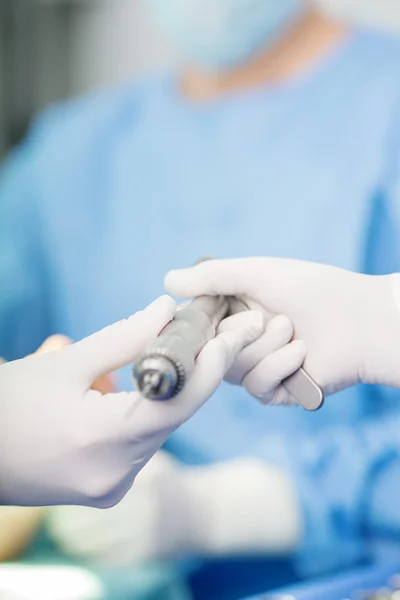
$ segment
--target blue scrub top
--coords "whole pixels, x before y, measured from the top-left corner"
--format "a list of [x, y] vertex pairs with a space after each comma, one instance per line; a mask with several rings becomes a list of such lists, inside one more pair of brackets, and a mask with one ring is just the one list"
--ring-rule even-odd
[[[386, 273], [399, 269], [400, 199], [400, 40], [369, 32], [356, 32], [310, 70], [282, 84], [263, 87], [197, 105], [181, 99], [174, 77], [169, 75], [72, 101], [49, 110], [38, 119], [25, 143], [10, 157], [3, 171], [0, 189], [0, 354], [12, 360], [33, 351], [48, 334], [63, 333], [76, 340], [143, 307], [163, 292], [163, 275], [171, 268], [189, 266], [204, 254], [225, 257], [272, 255], [319, 261], [369, 273]], [[296, 565], [306, 575], [348, 564], [374, 552], [364, 533], [373, 532], [375, 539], [388, 531], [400, 534], [399, 476], [400, 405], [397, 391], [359, 387], [333, 397], [321, 412], [312, 415], [301, 409], [263, 408], [239, 389], [224, 385], [201, 411], [172, 437], [167, 448], [186, 462], [204, 463], [248, 455], [277, 463], [287, 470], [298, 488], [304, 515], [304, 534]], [[121, 374], [121, 385], [131, 388], [130, 369]]]

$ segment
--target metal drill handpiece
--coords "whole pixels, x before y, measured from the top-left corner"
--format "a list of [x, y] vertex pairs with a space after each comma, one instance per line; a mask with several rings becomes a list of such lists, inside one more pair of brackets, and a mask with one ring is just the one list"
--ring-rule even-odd
[[157, 400], [167, 400], [176, 396], [183, 388], [193, 370], [196, 358], [208, 341], [215, 337], [216, 329], [229, 310], [229, 303], [225, 298], [221, 297], [202, 296], [193, 300], [188, 306], [179, 310], [173, 320], [164, 329], [158, 338], [139, 358], [136, 362], [133, 369], [133, 376], [137, 387], [143, 395], [150, 399]]
[[188, 308], [202, 312], [208, 317], [212, 325], [217, 328], [221, 321], [226, 317], [229, 310], [229, 301], [223, 296], [201, 296], [193, 299]]

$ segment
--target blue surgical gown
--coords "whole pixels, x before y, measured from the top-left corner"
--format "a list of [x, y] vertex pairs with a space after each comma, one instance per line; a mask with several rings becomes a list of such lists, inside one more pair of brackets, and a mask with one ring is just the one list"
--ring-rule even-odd
[[[306, 71], [281, 84], [264, 86], [203, 103], [190, 103], [180, 96], [174, 75], [170, 74], [88, 96], [51, 108], [38, 118], [24, 144], [12, 154], [2, 172], [0, 198], [0, 354], [12, 360], [33, 351], [48, 334], [63, 333], [76, 340], [139, 309], [163, 292], [163, 275], [171, 268], [189, 266], [204, 254], [225, 257], [271, 255], [319, 261], [373, 274], [400, 271], [400, 40], [368, 31], [354, 31], [345, 41]], [[396, 391], [358, 386], [329, 400], [321, 412], [312, 415], [301, 409], [262, 408], [240, 389], [223, 385], [210, 402], [169, 440], [168, 449], [186, 462], [201, 463], [226, 460], [241, 455], [254, 456], [281, 465], [296, 484], [303, 509], [304, 527], [302, 543], [295, 560], [300, 573], [309, 574], [344, 566], [371, 556], [375, 549], [374, 541], [393, 533], [400, 536], [399, 469], [400, 433], [400, 398]], [[130, 370], [121, 373], [121, 385], [131, 387]]]

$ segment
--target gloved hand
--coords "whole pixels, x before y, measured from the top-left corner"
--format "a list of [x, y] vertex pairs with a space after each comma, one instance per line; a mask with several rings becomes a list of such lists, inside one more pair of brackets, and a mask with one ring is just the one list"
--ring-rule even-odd
[[[51, 336], [45, 340], [35, 353], [40, 355], [64, 348], [72, 344], [72, 340], [63, 335], [57, 334]], [[106, 373], [108, 374], [103, 375], [92, 384], [91, 389], [99, 392], [104, 395], [106, 394], [115, 392], [117, 388], [112, 374]]]
[[100, 507], [109, 507], [117, 503], [130, 488], [136, 475], [176, 428], [193, 414], [217, 388], [237, 352], [260, 335], [263, 327], [262, 315], [253, 313], [232, 323], [231, 328], [210, 342], [199, 355], [193, 376], [181, 395], [165, 404], [149, 401], [137, 393], [101, 394], [89, 388], [100, 376], [130, 363], [160, 332], [176, 313], [176, 305], [170, 297], [163, 297], [142, 311], [62, 350], [5, 364], [0, 367], [0, 500], [1, 504], [36, 505], [79, 504]]
[[400, 387], [400, 368], [399, 364], [400, 346], [400, 275], [384, 276], [367, 276], [324, 265], [292, 260], [269, 258], [250, 258], [246, 259], [208, 261], [190, 269], [170, 272], [166, 278], [166, 288], [179, 297], [191, 297], [203, 294], [223, 294], [240, 296], [250, 308], [261, 307], [271, 316], [277, 315], [267, 323], [266, 333], [238, 356], [229, 374], [229, 379], [235, 383], [240, 383], [254, 396], [266, 403], [292, 403], [296, 402], [279, 383], [295, 372], [302, 364], [327, 395], [360, 382]]
[[[2, 534], [0, 538], [0, 562], [7, 562], [12, 560], [18, 558], [31, 542], [40, 526], [46, 511], [43, 507], [32, 507], [0, 506], [0, 530]], [[53, 335], [45, 340], [43, 344], [39, 347], [35, 354], [39, 355], [44, 354], [67, 347], [72, 343], [70, 339], [62, 335]], [[109, 393], [110, 381], [109, 376], [96, 382], [97, 389], [103, 393]], [[91, 389], [96, 389], [93, 385]]]

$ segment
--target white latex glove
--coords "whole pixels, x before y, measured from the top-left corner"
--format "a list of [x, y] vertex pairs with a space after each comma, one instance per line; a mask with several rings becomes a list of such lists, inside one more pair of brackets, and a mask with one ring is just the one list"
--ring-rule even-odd
[[[237, 383], [242, 383], [249, 393], [267, 403], [292, 403], [296, 402], [279, 383], [303, 364], [310, 375], [329, 394], [360, 382], [400, 387], [400, 299], [400, 275], [382, 276], [367, 276], [324, 265], [292, 260], [269, 258], [250, 258], [246, 259], [208, 261], [190, 269], [170, 272], [166, 278], [166, 288], [176, 296], [189, 297], [205, 294], [223, 294], [241, 296], [249, 307], [261, 307], [270, 315], [287, 315], [268, 321], [265, 335], [248, 347], [238, 356], [230, 373], [230, 379]], [[294, 338], [303, 342], [292, 341], [293, 331], [288, 316], [294, 327]]]
[[146, 309], [67, 348], [41, 356], [34, 356], [0, 366], [0, 502], [4, 504], [37, 505], [77, 504], [106, 507], [116, 504], [130, 488], [136, 475], [172, 432], [195, 412], [217, 388], [238, 351], [258, 337], [263, 329], [263, 315], [253, 312], [244, 319], [236, 319], [230, 330], [212, 340], [199, 355], [193, 376], [181, 395], [166, 403], [149, 401], [136, 392], [104, 395], [90, 389], [92, 383], [102, 375], [128, 364], [154, 339], [175, 314], [177, 306], [170, 297], [162, 297]]

